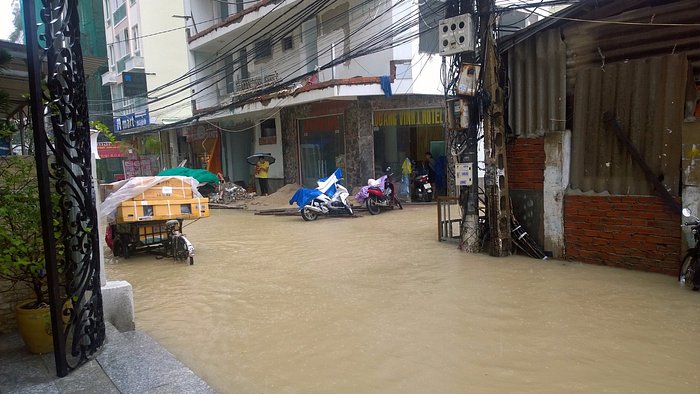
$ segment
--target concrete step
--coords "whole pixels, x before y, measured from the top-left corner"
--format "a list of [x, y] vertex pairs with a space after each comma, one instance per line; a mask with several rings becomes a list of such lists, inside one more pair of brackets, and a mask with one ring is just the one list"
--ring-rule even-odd
[[53, 354], [37, 356], [27, 352], [19, 335], [15, 333], [0, 335], [0, 394], [11, 393], [167, 393], [211, 393], [215, 392], [205, 382], [180, 362], [170, 353], [144, 332], [136, 331], [122, 333], [108, 323], [106, 329], [107, 341], [95, 358], [63, 378], [56, 378]]

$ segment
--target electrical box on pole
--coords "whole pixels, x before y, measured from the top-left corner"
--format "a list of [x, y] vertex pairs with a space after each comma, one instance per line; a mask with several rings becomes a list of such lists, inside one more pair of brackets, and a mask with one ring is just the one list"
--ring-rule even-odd
[[480, 76], [480, 72], [481, 68], [479, 65], [471, 64], [463, 64], [461, 67], [458, 82], [456, 88], [457, 94], [465, 96], [474, 96], [478, 88], [478, 84]]
[[475, 39], [474, 35], [475, 31], [473, 25], [471, 13], [457, 16], [439, 21], [439, 52], [441, 56], [452, 55], [465, 52], [475, 52]]

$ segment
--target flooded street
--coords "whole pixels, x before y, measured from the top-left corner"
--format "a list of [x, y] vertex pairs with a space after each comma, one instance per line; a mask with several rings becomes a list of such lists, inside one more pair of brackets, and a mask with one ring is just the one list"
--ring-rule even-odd
[[108, 280], [128, 280], [134, 287], [137, 327], [147, 332], [221, 393], [324, 392], [383, 392], [449, 393], [468, 392], [650, 392], [699, 393], [700, 385], [700, 294], [681, 289], [672, 277], [588, 265], [514, 257], [499, 259], [459, 252], [455, 244], [436, 242], [435, 206], [407, 206], [403, 211], [383, 212], [379, 216], [321, 219], [307, 224], [299, 217], [257, 216], [241, 210], [215, 210], [210, 217], [184, 228], [197, 251], [194, 266], [146, 255], [107, 264]]

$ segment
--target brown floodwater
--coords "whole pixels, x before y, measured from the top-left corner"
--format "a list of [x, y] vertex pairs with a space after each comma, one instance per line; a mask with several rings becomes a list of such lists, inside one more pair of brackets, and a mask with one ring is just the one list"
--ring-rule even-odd
[[301, 393], [340, 392], [356, 393], [379, 392], [453, 393], [466, 392], [647, 392], [700, 393], [700, 294], [682, 289], [672, 277], [605, 267], [519, 257], [499, 258], [461, 253], [454, 244], [436, 242], [435, 206], [411, 207], [374, 216], [322, 219], [307, 224], [300, 217], [256, 216], [247, 211], [220, 210], [184, 229], [197, 250], [194, 266], [146, 255], [107, 263], [107, 275], [110, 280], [128, 280], [134, 287], [137, 327], [147, 332], [221, 393], [297, 392]]

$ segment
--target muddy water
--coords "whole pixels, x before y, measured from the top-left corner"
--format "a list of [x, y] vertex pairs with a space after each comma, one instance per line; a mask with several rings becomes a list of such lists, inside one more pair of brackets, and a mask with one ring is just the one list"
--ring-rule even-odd
[[351, 219], [326, 219], [307, 224], [299, 217], [267, 217], [240, 211], [214, 211], [212, 216], [184, 229], [198, 250], [194, 267], [146, 256], [108, 264], [107, 278], [128, 280], [134, 286], [137, 326], [151, 335], [222, 393], [297, 392], [432, 392], [436, 393], [475, 392], [700, 392], [700, 294], [680, 289], [671, 277], [594, 266], [514, 257], [502, 259], [462, 254], [452, 245], [435, 241], [435, 207], [408, 207], [402, 211]]

